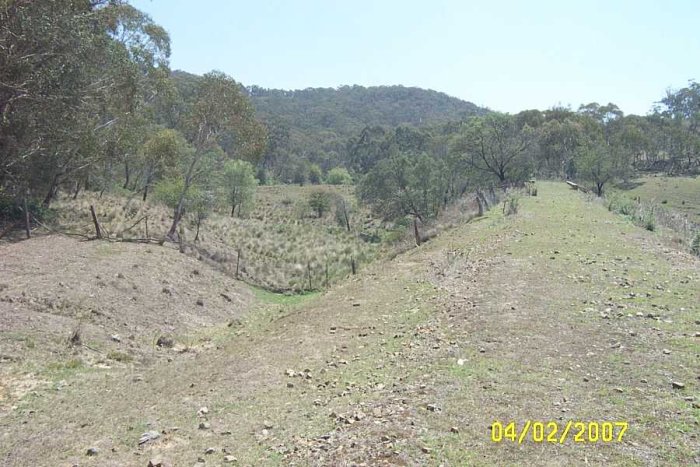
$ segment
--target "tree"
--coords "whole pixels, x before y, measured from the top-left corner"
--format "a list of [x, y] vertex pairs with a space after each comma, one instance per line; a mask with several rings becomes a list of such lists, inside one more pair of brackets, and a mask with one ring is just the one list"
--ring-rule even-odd
[[321, 183], [323, 177], [323, 173], [320, 167], [316, 164], [310, 164], [308, 171], [308, 179], [310, 183], [316, 185]]
[[231, 205], [231, 217], [233, 217], [237, 207], [239, 218], [243, 208], [251, 203], [255, 193], [255, 189], [258, 183], [254, 174], [255, 170], [252, 164], [246, 161], [237, 160], [228, 161], [224, 164], [223, 179], [224, 188], [228, 194], [228, 200]]
[[411, 216], [413, 220], [415, 240], [419, 246], [421, 239], [418, 222], [424, 222], [427, 218], [436, 216], [440, 210], [442, 197], [446, 187], [443, 175], [442, 163], [438, 160], [434, 159], [424, 153], [419, 155], [397, 154], [378, 162], [372, 170], [364, 176], [357, 188], [359, 198], [370, 205], [375, 212], [387, 219], [395, 219], [405, 216]]
[[106, 158], [115, 157], [115, 151], [109, 151], [109, 144], [124, 142], [129, 138], [120, 137], [138, 127], [127, 121], [137, 113], [145, 77], [167, 71], [167, 61], [170, 51], [168, 34], [147, 16], [123, 2], [103, 0], [90, 1], [55, 0], [50, 2], [4, 1], [0, 10], [0, 184], [10, 192], [21, 193], [28, 187], [45, 193], [44, 204], [49, 205], [61, 184], [77, 176], [84, 176], [88, 169]]
[[327, 183], [333, 185], [349, 185], [353, 182], [352, 178], [347, 169], [343, 167], [337, 167], [332, 169], [328, 172], [327, 179]]
[[351, 230], [351, 219], [353, 212], [353, 208], [352, 204], [341, 195], [337, 195], [335, 199], [335, 214], [337, 223], [342, 227], [346, 228], [349, 233]]
[[168, 175], [172, 175], [177, 171], [177, 167], [186, 156], [187, 152], [191, 150], [181, 134], [174, 130], [170, 129], [163, 129], [153, 134], [146, 142], [142, 150], [145, 179], [143, 187], [143, 201], [146, 201], [149, 189], [155, 180]]
[[182, 191], [178, 203], [174, 210], [173, 222], [167, 234], [167, 238], [173, 238], [183, 213], [183, 206], [187, 193], [198, 174], [197, 170], [205, 154], [218, 146], [219, 138], [225, 134], [237, 134], [238, 151], [251, 157], [261, 154], [265, 144], [265, 136], [264, 129], [255, 118], [253, 110], [247, 98], [242, 94], [240, 86], [231, 78], [220, 72], [211, 72], [203, 76], [197, 83], [192, 102], [187, 110], [183, 125], [183, 129], [188, 140], [195, 149], [184, 172]]
[[529, 176], [530, 166], [528, 151], [534, 142], [534, 134], [529, 126], [518, 127], [516, 118], [510, 115], [494, 113], [482, 118], [473, 118], [468, 121], [460, 137], [454, 144], [455, 149], [461, 151], [470, 166], [474, 169], [496, 177], [501, 183], [523, 181]]
[[332, 198], [330, 193], [326, 190], [322, 189], [316, 189], [310, 193], [308, 200], [309, 207], [315, 211], [316, 211], [318, 218], [322, 218], [324, 213], [330, 208]]

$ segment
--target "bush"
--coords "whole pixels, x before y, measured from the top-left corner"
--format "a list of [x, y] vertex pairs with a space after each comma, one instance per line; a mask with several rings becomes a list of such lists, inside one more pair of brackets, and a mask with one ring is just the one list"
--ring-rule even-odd
[[333, 185], [341, 185], [352, 184], [353, 180], [347, 169], [341, 167], [337, 167], [330, 170], [327, 177], [327, 183]]
[[308, 177], [308, 181], [312, 184], [321, 184], [323, 174], [321, 168], [316, 164], [311, 164], [309, 168]]
[[[7, 196], [0, 196], [0, 220], [12, 222], [20, 221], [24, 219], [23, 199], [17, 199]], [[28, 199], [28, 208], [32, 216], [39, 220], [49, 220], [52, 216], [52, 211], [44, 206], [38, 201], [34, 199]]]
[[310, 193], [308, 201], [309, 207], [317, 213], [319, 218], [323, 217], [323, 214], [330, 208], [331, 204], [332, 196], [328, 191], [324, 190], [316, 190]]
[[517, 214], [519, 207], [519, 198], [515, 196], [510, 197], [504, 201], [504, 214], [507, 216]]

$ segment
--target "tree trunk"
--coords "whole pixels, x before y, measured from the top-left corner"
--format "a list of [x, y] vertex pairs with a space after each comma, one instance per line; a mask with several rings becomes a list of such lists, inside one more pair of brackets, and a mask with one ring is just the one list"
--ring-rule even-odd
[[480, 217], [484, 215], [484, 207], [482, 202], [481, 199], [477, 193], [476, 200], [478, 204], [478, 216]]
[[413, 224], [414, 228], [414, 234], [417, 247], [421, 245], [421, 239], [419, 230], [418, 225], [418, 216], [414, 216], [414, 220]]
[[194, 242], [197, 242], [198, 240], [200, 229], [201, 224], [201, 220], [202, 220], [200, 216], [197, 216], [196, 233], [194, 240]]
[[177, 229], [177, 227], [182, 217], [185, 197], [190, 187], [192, 180], [192, 175], [194, 171], [194, 168], [199, 159], [199, 155], [196, 153], [188, 169], [188, 171], [185, 177], [185, 183], [177, 205], [175, 209], [173, 222], [166, 236], [168, 238], [172, 239]]
[[51, 184], [45, 198], [44, 197], [43, 203], [42, 203], [44, 207], [48, 208], [56, 193], [56, 188], [58, 183], [59, 177], [59, 175], [55, 175], [52, 180]]
[[130, 179], [130, 170], [129, 166], [128, 161], [125, 161], [124, 165], [125, 169], [125, 181], [123, 185], [123, 189], [127, 189]]
[[77, 197], [80, 191], [81, 187], [80, 179], [75, 182], [75, 188], [74, 193], [72, 198], [73, 200], [77, 199]]
[[144, 203], [147, 199], [147, 197], [149, 188], [149, 184], [147, 183], [144, 187], [143, 195], [142, 200]]

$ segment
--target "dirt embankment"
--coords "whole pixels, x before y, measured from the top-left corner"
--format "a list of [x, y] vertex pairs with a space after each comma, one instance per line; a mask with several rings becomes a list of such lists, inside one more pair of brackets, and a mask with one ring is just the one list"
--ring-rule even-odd
[[69, 356], [79, 364], [109, 366], [133, 361], [144, 362], [163, 354], [155, 343], [163, 335], [176, 347], [186, 348], [194, 343], [194, 336], [205, 333], [207, 328], [236, 320], [246, 311], [254, 297], [245, 285], [225, 276], [206, 265], [171, 248], [148, 245], [80, 241], [58, 236], [49, 236], [0, 246], [0, 370], [7, 376], [9, 368], [25, 373], [50, 366], [52, 362], [64, 362]]

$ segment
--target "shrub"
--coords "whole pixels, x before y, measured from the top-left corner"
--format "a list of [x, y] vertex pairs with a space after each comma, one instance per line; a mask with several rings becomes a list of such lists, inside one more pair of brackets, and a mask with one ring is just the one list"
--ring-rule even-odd
[[308, 200], [309, 207], [314, 210], [317, 214], [319, 218], [323, 217], [323, 214], [330, 208], [332, 196], [328, 191], [324, 190], [316, 190], [310, 193]]
[[327, 177], [327, 183], [333, 185], [341, 185], [352, 184], [353, 180], [347, 169], [341, 167], [337, 167], [330, 170]]
[[321, 168], [316, 164], [312, 164], [309, 166], [308, 177], [308, 181], [312, 184], [321, 184], [323, 174]]
[[504, 214], [507, 216], [517, 214], [519, 207], [519, 198], [516, 196], [512, 196], [504, 201]]

